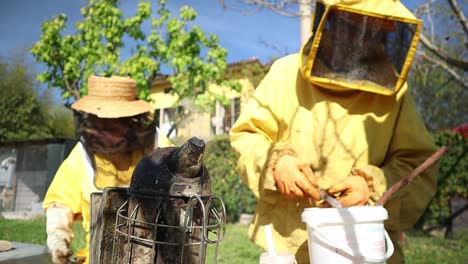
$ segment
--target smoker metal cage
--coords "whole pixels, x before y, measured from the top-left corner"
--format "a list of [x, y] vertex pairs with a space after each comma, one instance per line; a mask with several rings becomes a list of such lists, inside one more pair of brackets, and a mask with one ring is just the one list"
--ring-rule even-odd
[[[112, 263], [131, 263], [132, 255], [133, 252], [132, 248], [135, 244], [150, 249], [150, 259], [154, 260], [158, 259], [158, 249], [161, 245], [174, 247], [175, 255], [172, 259], [179, 258], [176, 263], [186, 263], [184, 256], [187, 247], [192, 248], [198, 248], [198, 263], [205, 263], [206, 254], [206, 248], [208, 244], [214, 244], [214, 250], [213, 263], [216, 263], [219, 243], [223, 238], [225, 233], [225, 207], [222, 201], [218, 196], [211, 196], [205, 204], [200, 196], [195, 195], [189, 198], [187, 203], [180, 210], [180, 225], [174, 225], [164, 224], [161, 215], [161, 208], [158, 209], [155, 222], [151, 223], [137, 220], [137, 215], [141, 205], [137, 205], [133, 211], [129, 214], [129, 204], [127, 200], [118, 210], [115, 226], [114, 240], [112, 258]], [[182, 233], [180, 241], [173, 242], [165, 241], [157, 236], [158, 232], [162, 229], [166, 229], [162, 232], [169, 233]], [[153, 237], [147, 238], [137, 235], [135, 229], [146, 229]], [[186, 237], [196, 233], [201, 234], [198, 242], [183, 242], [187, 241]], [[193, 219], [198, 209], [201, 213], [201, 219]], [[124, 248], [128, 250], [120, 250]]]
[[[154, 197], [148, 198], [155, 207], [159, 207], [154, 212], [156, 221], [148, 222], [137, 219], [137, 215], [142, 208], [140, 204], [129, 210], [131, 198], [128, 193], [128, 189], [120, 187], [105, 188], [104, 193], [93, 193], [91, 199], [92, 207], [90, 235], [91, 235], [90, 262], [98, 264], [147, 263], [217, 263], [219, 244], [225, 234], [226, 209], [222, 199], [215, 195], [204, 197], [193, 195], [187, 198], [173, 197]], [[178, 213], [179, 224], [166, 224], [160, 204], [169, 204], [176, 203], [181, 206]], [[213, 261], [206, 258], [208, 248]], [[142, 230], [146, 232], [152, 236], [142, 236]], [[162, 259], [164, 254], [170, 258]]]

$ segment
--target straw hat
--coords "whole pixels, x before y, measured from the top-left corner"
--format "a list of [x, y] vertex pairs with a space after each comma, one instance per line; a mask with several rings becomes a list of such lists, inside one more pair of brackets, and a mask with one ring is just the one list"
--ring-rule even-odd
[[72, 109], [96, 115], [101, 118], [114, 118], [127, 117], [136, 115], [151, 111], [152, 109], [149, 103], [145, 101], [136, 99], [136, 81], [130, 78], [115, 76], [110, 77], [90, 76], [88, 79], [88, 94], [71, 105]]

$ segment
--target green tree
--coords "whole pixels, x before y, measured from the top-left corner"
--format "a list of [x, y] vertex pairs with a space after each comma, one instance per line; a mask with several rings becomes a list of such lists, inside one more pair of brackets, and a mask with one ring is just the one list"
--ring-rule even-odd
[[38, 96], [38, 100], [47, 125], [51, 130], [52, 136], [57, 137], [74, 138], [76, 137], [75, 132], [73, 113], [71, 109], [67, 108], [60, 102], [55, 98], [54, 93], [54, 89], [39, 89], [42, 91], [35, 91]]
[[33, 66], [26, 56], [24, 51], [17, 52], [13, 51], [9, 57], [0, 57], [0, 141], [11, 140], [16, 140], [35, 139], [53, 137], [60, 137], [75, 138], [74, 123], [72, 112], [54, 99], [53, 90], [41, 88], [39, 83], [36, 79], [36, 74]]
[[36, 94], [33, 89], [34, 83], [34, 77], [24, 65], [16, 62], [10, 63], [0, 60], [0, 141], [31, 139], [52, 137], [52, 131], [47, 125], [39, 102]]
[[[187, 6], [182, 7], [178, 18], [172, 17], [164, 0], [157, 0], [153, 6], [147, 1], [139, 2], [135, 16], [126, 17], [119, 8], [120, 0], [91, 0], [81, 10], [84, 20], [76, 23], [74, 32], [67, 36], [63, 32], [66, 28], [67, 16], [62, 14], [43, 22], [40, 40], [32, 47], [31, 52], [38, 62], [44, 63], [48, 70], [40, 74], [38, 79], [52, 87], [58, 87], [67, 105], [87, 93], [86, 79], [93, 74], [108, 76], [113, 75], [129, 76], [137, 80], [138, 88], [138, 98], [147, 99], [153, 78], [160, 75], [165, 68], [172, 69], [169, 79], [173, 87], [172, 92], [182, 98], [196, 99], [203, 95], [209, 83], [221, 84], [223, 82], [232, 87], [238, 87], [221, 79], [222, 73], [226, 66], [227, 51], [218, 45], [218, 36], [212, 35], [207, 36], [199, 27], [194, 24], [197, 14], [195, 10]], [[125, 57], [124, 50], [132, 50], [130, 56]]]
[[468, 123], [468, 93], [468, 89], [464, 88], [457, 82], [445, 71], [433, 64], [434, 63], [418, 61], [412, 71], [408, 80], [410, 88], [410, 92], [415, 99], [418, 111], [423, 119], [427, 127], [432, 131], [436, 131], [441, 129], [454, 127]]

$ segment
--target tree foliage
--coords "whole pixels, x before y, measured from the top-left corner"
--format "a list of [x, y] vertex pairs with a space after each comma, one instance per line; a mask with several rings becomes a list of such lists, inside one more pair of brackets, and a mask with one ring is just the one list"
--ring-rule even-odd
[[40, 106], [34, 93], [31, 88], [33, 80], [27, 76], [26, 69], [20, 65], [16, 65], [12, 66], [1, 62], [0, 69], [0, 141], [47, 137], [51, 136], [50, 129], [44, 125], [44, 119], [41, 112]]
[[410, 88], [410, 92], [415, 99], [418, 110], [426, 125], [432, 131], [436, 131], [440, 129], [455, 127], [459, 125], [468, 123], [468, 94], [467, 89], [465, 89], [452, 79], [446, 72], [441, 69], [436, 67], [431, 62], [419, 62], [417, 69], [413, 69], [408, 81]]
[[[26, 63], [22, 62], [20, 58], [10, 60], [0, 59], [0, 141], [35, 139], [40, 139], [54, 137], [69, 137], [73, 136], [73, 121], [72, 117], [57, 107], [54, 106], [49, 95], [39, 94], [38, 84], [35, 80], [34, 75], [30, 70]], [[60, 127], [55, 125], [60, 123]]]
[[182, 7], [178, 18], [172, 16], [164, 0], [156, 0], [154, 5], [147, 1], [139, 1], [136, 14], [126, 17], [119, 7], [120, 0], [90, 0], [88, 4], [80, 10], [84, 20], [76, 23], [73, 34], [65, 34], [67, 18], [66, 14], [60, 14], [49, 20], [43, 22], [40, 40], [33, 45], [31, 52], [37, 61], [45, 64], [47, 70], [39, 75], [39, 80], [61, 90], [62, 96], [68, 104], [88, 93], [86, 79], [93, 74], [108, 76], [113, 75], [130, 76], [137, 81], [139, 98], [147, 100], [153, 78], [161, 74], [163, 69], [172, 69], [169, 79], [173, 87], [172, 92], [183, 98], [196, 98], [204, 93], [208, 83], [222, 83], [221, 76], [226, 66], [227, 51], [219, 45], [217, 36], [211, 35], [207, 36], [194, 22], [197, 16], [196, 11], [188, 6]]

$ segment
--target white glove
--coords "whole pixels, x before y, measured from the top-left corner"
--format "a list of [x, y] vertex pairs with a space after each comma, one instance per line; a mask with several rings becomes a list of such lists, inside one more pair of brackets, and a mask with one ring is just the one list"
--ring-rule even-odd
[[73, 254], [72, 250], [69, 247], [72, 240], [74, 236], [73, 235], [72, 227], [73, 221], [73, 214], [70, 208], [64, 206], [59, 204], [54, 204], [46, 209], [46, 223], [47, 241], [47, 245], [52, 255], [52, 262], [55, 264], [65, 264], [70, 263], [69, 259]]

